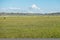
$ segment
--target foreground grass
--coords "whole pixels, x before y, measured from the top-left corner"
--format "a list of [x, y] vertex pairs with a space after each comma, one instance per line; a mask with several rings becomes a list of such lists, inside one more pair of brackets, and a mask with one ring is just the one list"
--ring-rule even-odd
[[0, 17], [0, 38], [60, 38], [60, 16], [14, 16], [12, 17], [6, 17], [6, 19], [3, 18], [5, 17]]

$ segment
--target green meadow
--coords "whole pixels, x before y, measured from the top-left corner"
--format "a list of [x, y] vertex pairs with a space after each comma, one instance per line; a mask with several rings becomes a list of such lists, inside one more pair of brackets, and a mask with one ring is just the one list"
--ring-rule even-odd
[[0, 38], [60, 38], [60, 16], [4, 16], [6, 17], [2, 16], [0, 18]]

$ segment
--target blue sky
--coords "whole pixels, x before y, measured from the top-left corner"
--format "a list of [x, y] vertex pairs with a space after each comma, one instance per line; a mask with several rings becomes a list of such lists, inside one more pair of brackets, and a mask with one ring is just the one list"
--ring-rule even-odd
[[0, 12], [32, 12], [37, 13], [35, 12], [44, 13], [57, 12], [60, 12], [60, 0], [0, 0]]

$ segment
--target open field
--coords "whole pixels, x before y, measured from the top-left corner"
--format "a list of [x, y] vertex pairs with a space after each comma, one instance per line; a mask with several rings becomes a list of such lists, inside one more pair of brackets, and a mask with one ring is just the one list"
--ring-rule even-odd
[[11, 16], [5, 17], [1, 16], [0, 19], [0, 38], [60, 38], [60, 16], [13, 16], [9, 17]]

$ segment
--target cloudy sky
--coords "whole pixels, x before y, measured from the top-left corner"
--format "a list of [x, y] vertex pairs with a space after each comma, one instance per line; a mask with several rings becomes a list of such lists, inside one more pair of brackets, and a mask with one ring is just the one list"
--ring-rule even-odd
[[56, 12], [60, 12], [60, 0], [0, 0], [0, 12], [22, 12], [27, 13], [25, 12], [32, 13], [45, 13]]

